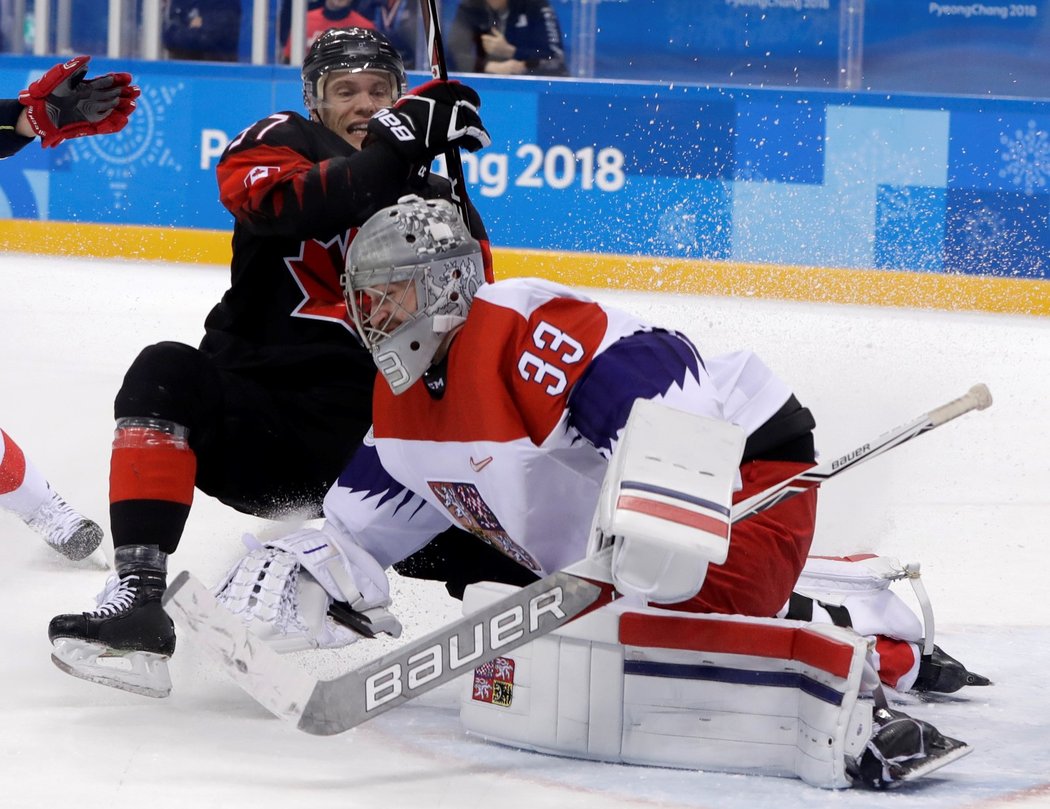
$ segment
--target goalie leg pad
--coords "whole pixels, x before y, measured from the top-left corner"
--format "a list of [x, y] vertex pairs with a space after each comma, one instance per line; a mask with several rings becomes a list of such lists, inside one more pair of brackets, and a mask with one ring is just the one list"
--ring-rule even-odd
[[[466, 729], [492, 740], [549, 753], [609, 761], [695, 769], [797, 777], [816, 786], [834, 788], [850, 786], [845, 760], [860, 754], [871, 733], [871, 705], [857, 700], [867, 643], [849, 630], [780, 620], [688, 614], [612, 604], [477, 669], [472, 682], [462, 691], [461, 718]], [[467, 588], [463, 611], [470, 612], [508, 592], [506, 586], [485, 583]]]
[[595, 517], [597, 546], [607, 537], [614, 542], [612, 573], [618, 591], [642, 596], [651, 602], [670, 604], [695, 596], [702, 585], [709, 564], [723, 564], [729, 549], [730, 509], [745, 439], [743, 431], [733, 424], [680, 411], [649, 400], [636, 401], [607, 469]]

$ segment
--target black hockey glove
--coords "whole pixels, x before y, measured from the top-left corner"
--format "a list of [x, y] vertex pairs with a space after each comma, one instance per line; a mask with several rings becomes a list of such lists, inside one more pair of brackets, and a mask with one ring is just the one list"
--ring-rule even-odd
[[474, 90], [456, 81], [432, 80], [404, 96], [391, 107], [378, 111], [369, 122], [366, 143], [373, 138], [386, 142], [409, 163], [416, 164], [429, 161], [453, 147], [466, 149], [472, 153], [491, 144], [491, 139], [479, 116], [480, 98]]
[[122, 129], [136, 106], [135, 100], [140, 94], [139, 88], [131, 84], [131, 76], [127, 73], [108, 73], [93, 79], [85, 79], [90, 56], [78, 56], [65, 63], [53, 67], [19, 94], [18, 100], [27, 110], [27, 118], [31, 127], [41, 138], [41, 147], [53, 147], [67, 139], [90, 135], [114, 133]]

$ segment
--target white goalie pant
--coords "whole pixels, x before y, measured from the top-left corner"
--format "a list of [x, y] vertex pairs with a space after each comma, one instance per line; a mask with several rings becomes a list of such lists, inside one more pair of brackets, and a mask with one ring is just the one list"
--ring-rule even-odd
[[[857, 701], [868, 642], [849, 629], [784, 620], [685, 613], [613, 603], [477, 669], [461, 694], [461, 720], [467, 730], [494, 741], [548, 753], [615, 762], [779, 776], [796, 776], [812, 786], [841, 789], [852, 784], [845, 770], [846, 756], [859, 756], [871, 734], [871, 703]], [[466, 589], [464, 614], [475, 611], [513, 590], [507, 585], [484, 583]]]

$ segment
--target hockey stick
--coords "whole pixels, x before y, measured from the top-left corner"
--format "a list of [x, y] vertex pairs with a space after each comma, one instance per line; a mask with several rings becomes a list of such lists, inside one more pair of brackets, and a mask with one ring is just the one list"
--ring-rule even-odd
[[599, 583], [608, 576], [611, 548], [529, 585], [490, 606], [334, 679], [321, 680], [294, 665], [248, 631], [243, 623], [216, 601], [210, 590], [186, 570], [177, 575], [168, 588], [163, 600], [165, 610], [223, 665], [230, 677], [258, 702], [280, 718], [296, 722], [300, 730], [321, 736], [343, 732], [551, 631], [614, 598], [612, 588]]
[[[432, 78], [447, 81], [448, 75], [443, 43], [440, 28], [437, 0], [427, 0], [420, 4], [423, 23], [426, 39]], [[444, 154], [448, 176], [452, 189], [452, 200], [459, 209], [463, 221], [470, 229], [470, 221], [467, 198], [465, 177], [460, 153], [457, 148], [451, 148]]]
[[784, 500], [816, 486], [848, 469], [860, 464], [945, 423], [973, 410], [984, 410], [993, 403], [989, 389], [983, 384], [976, 384], [962, 396], [914, 419], [882, 435], [873, 442], [866, 443], [843, 456], [824, 462], [749, 498], [734, 505], [732, 513], [733, 522], [769, 509]]
[[[609, 582], [611, 548], [546, 577], [485, 608], [345, 674], [323, 681], [309, 674], [253, 636], [239, 619], [220, 606], [205, 586], [184, 570], [172, 581], [164, 598], [165, 609], [210, 653], [221, 661], [230, 676], [253, 698], [277, 716], [295, 722], [301, 730], [322, 736], [343, 732], [549, 632], [615, 598]], [[967, 394], [883, 435], [840, 458], [833, 459], [775, 485], [736, 506], [731, 516], [734, 523], [753, 515], [968, 412], [988, 408], [992, 399], [985, 385], [975, 385]]]

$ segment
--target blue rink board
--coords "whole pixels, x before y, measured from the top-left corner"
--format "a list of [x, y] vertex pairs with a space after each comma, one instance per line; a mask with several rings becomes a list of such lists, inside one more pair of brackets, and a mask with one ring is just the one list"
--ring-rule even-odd
[[[494, 246], [582, 252], [721, 259], [811, 266], [902, 269], [1030, 278], [1050, 278], [1050, 101], [738, 88], [564, 80], [473, 78], [494, 144], [477, 155], [465, 155], [470, 195], [486, 220]], [[46, 152], [34, 147], [0, 165], [0, 217], [229, 230], [232, 219], [219, 203], [213, 170], [224, 145], [244, 127], [274, 111], [302, 109], [298, 72], [291, 68], [146, 62], [116, 64], [100, 58], [91, 63], [94, 71], [129, 67], [144, 93], [127, 129], [112, 137], [76, 140]], [[53, 62], [50, 58], [0, 57], [0, 79], [12, 94]]]

